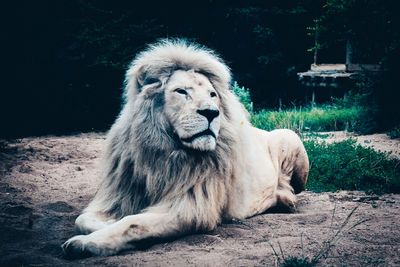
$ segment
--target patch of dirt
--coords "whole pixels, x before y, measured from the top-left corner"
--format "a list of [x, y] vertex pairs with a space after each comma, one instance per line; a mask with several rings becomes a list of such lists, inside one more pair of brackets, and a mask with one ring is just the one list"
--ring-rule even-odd
[[399, 158], [400, 160], [400, 139], [391, 139], [388, 135], [384, 134], [359, 135], [351, 132], [341, 131], [335, 131], [333, 132], [320, 132], [319, 135], [328, 136], [322, 139], [330, 143], [335, 142], [339, 142], [349, 138], [355, 138], [358, 144], [366, 147], [370, 147], [377, 151], [387, 152], [392, 154], [388, 157]]
[[[353, 208], [358, 207], [341, 233], [341, 238], [326, 257], [321, 258], [320, 266], [330, 265], [379, 266], [400, 265], [400, 194], [388, 194], [377, 196], [355, 191], [343, 191], [319, 194], [311, 192], [304, 192], [299, 195], [298, 211], [294, 213], [268, 213], [250, 218], [240, 222], [224, 223], [212, 232], [189, 235], [166, 242], [160, 242], [137, 251], [127, 251], [113, 257], [96, 257], [71, 261], [63, 258], [60, 245], [74, 234], [74, 220], [94, 195], [98, 182], [98, 169], [99, 159], [105, 139], [103, 134], [90, 133], [71, 136], [26, 138], [12, 141], [1, 140], [0, 155], [0, 266], [90, 266], [94, 265], [117, 266], [195, 266], [235, 266], [274, 265], [276, 259], [272, 247], [281, 255], [279, 245], [285, 257], [295, 256], [311, 258], [319, 252], [324, 242], [329, 240], [337, 231]], [[361, 220], [368, 220], [352, 229], [348, 228]]]

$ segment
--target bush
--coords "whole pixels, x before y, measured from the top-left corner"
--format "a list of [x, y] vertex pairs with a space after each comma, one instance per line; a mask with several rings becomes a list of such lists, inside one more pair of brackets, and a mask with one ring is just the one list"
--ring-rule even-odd
[[336, 108], [341, 109], [351, 108], [358, 107], [358, 112], [357, 116], [352, 119], [350, 126], [348, 129], [357, 133], [362, 134], [370, 134], [378, 129], [377, 116], [378, 112], [378, 108], [372, 97], [372, 88], [373, 84], [371, 79], [367, 79], [363, 76], [358, 78], [356, 85], [358, 89], [356, 93], [352, 91], [349, 92], [346, 98], [343, 99], [339, 98], [332, 98], [332, 103]]
[[311, 169], [310, 167], [309, 179], [307, 184], [307, 188], [316, 192], [343, 190], [362, 190], [368, 192], [380, 193], [391, 192], [400, 192], [400, 160], [387, 158], [389, 153], [377, 152], [370, 148], [366, 148], [356, 144], [355, 139], [349, 139], [341, 142], [329, 144], [311, 139], [312, 140], [305, 140], [304, 144], [308, 153]]
[[238, 96], [241, 103], [242, 103], [251, 115], [253, 112], [253, 107], [250, 95], [249, 89], [243, 88], [245, 87], [240, 87], [237, 82], [234, 82], [233, 89], [234, 93]]
[[388, 136], [389, 136], [393, 139], [396, 138], [400, 138], [400, 125], [399, 125], [395, 127], [391, 130], [387, 132]]

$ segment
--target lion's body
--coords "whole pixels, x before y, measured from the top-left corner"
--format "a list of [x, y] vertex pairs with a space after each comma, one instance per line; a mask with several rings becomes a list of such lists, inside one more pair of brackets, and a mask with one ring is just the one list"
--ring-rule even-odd
[[86, 235], [74, 236], [63, 245], [66, 255], [79, 256], [86, 253], [108, 255], [116, 253], [121, 250], [134, 247], [134, 242], [149, 238], [160, 238], [174, 236], [197, 230], [211, 230], [223, 219], [241, 219], [258, 214], [277, 204], [291, 206], [296, 203], [295, 193], [303, 190], [307, 179], [309, 165], [307, 155], [299, 137], [290, 130], [263, 131], [252, 127], [248, 121], [248, 114], [230, 89], [230, 72], [224, 63], [209, 50], [180, 41], [163, 41], [139, 55], [128, 70], [126, 92], [127, 102], [108, 135], [103, 165], [103, 180], [95, 197], [76, 222], [77, 231]]

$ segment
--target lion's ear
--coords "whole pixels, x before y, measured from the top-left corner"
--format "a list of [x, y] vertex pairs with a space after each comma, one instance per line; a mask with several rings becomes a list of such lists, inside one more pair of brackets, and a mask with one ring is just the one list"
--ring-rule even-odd
[[147, 69], [146, 66], [142, 65], [144, 66], [139, 67], [136, 73], [136, 78], [138, 85], [139, 91], [143, 86], [159, 82], [159, 79], [154, 77], [153, 78], [151, 74], [150, 76], [150, 72], [145, 69]]
[[142, 87], [144, 85], [145, 75], [145, 68], [144, 66], [140, 66], [137, 71], [136, 74], [136, 79], [139, 86], [140, 87]]

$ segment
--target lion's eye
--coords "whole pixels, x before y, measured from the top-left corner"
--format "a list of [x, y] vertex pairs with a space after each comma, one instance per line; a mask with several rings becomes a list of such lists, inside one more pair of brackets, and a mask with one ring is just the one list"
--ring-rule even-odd
[[216, 97], [217, 96], [215, 92], [211, 92], [210, 95], [212, 97]]
[[175, 88], [175, 92], [176, 92], [183, 95], [187, 95], [188, 94], [187, 91], [181, 88], [177, 88], [176, 90]]

